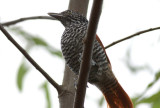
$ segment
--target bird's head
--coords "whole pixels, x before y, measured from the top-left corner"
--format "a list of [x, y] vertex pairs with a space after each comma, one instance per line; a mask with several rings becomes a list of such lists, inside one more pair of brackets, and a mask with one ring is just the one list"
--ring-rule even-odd
[[85, 16], [82, 15], [77, 12], [71, 10], [67, 10], [65, 11], [64, 11], [60, 13], [47, 13], [52, 17], [53, 17], [61, 22], [65, 27], [68, 27], [73, 24], [77, 25], [75, 24], [87, 23], [88, 22]]

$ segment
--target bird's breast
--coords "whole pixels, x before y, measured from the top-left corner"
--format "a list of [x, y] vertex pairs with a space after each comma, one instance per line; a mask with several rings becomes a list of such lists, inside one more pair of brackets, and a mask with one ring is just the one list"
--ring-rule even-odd
[[[73, 30], [65, 30], [65, 31], [62, 37], [61, 42], [61, 47], [64, 58], [66, 63], [72, 71], [76, 74], [78, 74], [80, 69], [80, 64], [82, 60], [83, 45], [83, 41], [85, 36], [85, 31], [77, 32], [75, 31], [81, 31], [79, 30], [75, 30], [71, 29]], [[102, 75], [106, 75], [106, 78], [112, 75], [113, 76], [111, 72], [109, 71], [108, 70], [109, 64], [110, 64], [107, 58], [105, 51], [99, 42], [100, 41], [95, 40], [94, 43], [93, 49], [92, 62], [91, 69], [89, 77], [89, 81], [92, 83], [97, 82], [99, 81]]]
[[[61, 45], [62, 53], [65, 59], [66, 63], [75, 74], [78, 74], [80, 66], [81, 58], [83, 47], [83, 43], [82, 41], [84, 37], [85, 36], [82, 36], [86, 34], [82, 34], [68, 31], [69, 32], [65, 31], [62, 37], [61, 41]], [[74, 31], [73, 29], [72, 31]]]

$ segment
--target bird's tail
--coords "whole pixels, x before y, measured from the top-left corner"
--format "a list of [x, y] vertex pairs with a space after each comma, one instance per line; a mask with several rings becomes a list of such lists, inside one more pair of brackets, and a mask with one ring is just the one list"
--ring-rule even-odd
[[100, 88], [103, 93], [108, 104], [109, 108], [133, 108], [133, 105], [131, 100], [127, 94], [118, 82], [116, 79], [116, 83], [113, 84], [115, 85], [108, 87], [110, 86], [104, 87], [100, 87]]

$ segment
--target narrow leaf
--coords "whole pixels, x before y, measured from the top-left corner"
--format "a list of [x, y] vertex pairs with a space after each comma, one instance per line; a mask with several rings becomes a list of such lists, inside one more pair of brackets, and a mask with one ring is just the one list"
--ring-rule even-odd
[[159, 102], [160, 98], [160, 91], [158, 91], [158, 92], [147, 98], [145, 98], [139, 101], [138, 103], [152, 103], [157, 101], [158, 100]]
[[51, 104], [50, 95], [49, 91], [48, 84], [47, 82], [44, 82], [41, 87], [44, 91], [46, 99], [47, 104], [46, 107], [47, 108], [51, 108]]
[[136, 96], [131, 99], [134, 106], [135, 107], [136, 107], [138, 103], [137, 104], [137, 100], [142, 96], [138, 95]]
[[155, 76], [155, 80], [158, 80], [160, 77], [160, 71], [158, 72], [157, 72]]
[[10, 28], [11, 31], [22, 37], [31, 45], [44, 47], [49, 53], [55, 56], [57, 56], [61, 58], [62, 58], [62, 54], [61, 51], [56, 49], [56, 48], [51, 47], [44, 39], [40, 38], [40, 36], [37, 36], [27, 32], [20, 27], [14, 27]]
[[150, 67], [150, 66], [143, 64], [145, 65], [138, 66], [137, 64], [137, 66], [133, 64], [131, 57], [131, 50], [129, 47], [126, 53], [126, 54], [124, 61], [125, 65], [126, 63], [127, 68], [131, 70], [131, 72], [135, 73], [139, 71], [146, 70], [148, 70], [150, 73], [152, 71]]
[[160, 71], [158, 71], [155, 75], [155, 76], [154, 80], [150, 83], [148, 84], [147, 89], [151, 88], [159, 79], [160, 77]]
[[152, 108], [159, 108], [160, 106], [160, 97], [159, 100], [155, 101], [152, 105]]
[[27, 40], [28, 41], [30, 41], [32, 37], [33, 37], [35, 36], [27, 32], [20, 27], [19, 26], [15, 26], [8, 29], [11, 30], [14, 34], [15, 32], [16, 36], [20, 36]]
[[50, 54], [55, 55], [61, 58], [62, 58], [62, 54], [61, 51], [54, 49], [50, 47], [47, 48], [47, 49]]
[[29, 69], [29, 67], [23, 62], [22, 62], [18, 69], [17, 78], [17, 86], [20, 91], [22, 91], [23, 86], [24, 78], [26, 75]]
[[104, 103], [104, 97], [102, 96], [99, 101], [99, 105], [101, 108]]
[[42, 39], [38, 37], [32, 37], [32, 40], [36, 45], [47, 46], [49, 45]]

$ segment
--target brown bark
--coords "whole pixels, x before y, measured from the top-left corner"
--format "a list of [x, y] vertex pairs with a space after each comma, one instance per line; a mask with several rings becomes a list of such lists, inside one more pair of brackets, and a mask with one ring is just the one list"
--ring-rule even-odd
[[85, 15], [85, 17], [87, 13], [89, 0], [70, 0], [69, 6], [68, 9], [71, 10], [77, 11], [81, 14]]
[[[69, 68], [67, 65], [65, 65], [64, 76], [62, 85], [63, 89], [63, 91], [59, 94], [59, 98], [60, 108], [73, 108], [74, 99], [75, 95], [74, 79], [74, 74]], [[88, 7], [89, 0], [70, 0], [69, 6], [68, 8], [69, 10], [73, 10], [77, 11], [82, 14], [86, 16]]]
[[74, 81], [74, 74], [69, 68], [66, 64], [65, 67], [64, 74], [62, 86], [63, 88], [63, 93], [62, 91], [59, 95], [59, 100], [60, 108], [72, 108], [73, 106], [75, 92]]
[[93, 49], [94, 42], [96, 35], [96, 33], [98, 25], [99, 20], [101, 13], [102, 8], [103, 0], [94, 0], [92, 7], [92, 10], [90, 16], [87, 32], [84, 40], [84, 46], [83, 51], [82, 60], [80, 68], [78, 83], [77, 88], [76, 95], [75, 99], [74, 108], [83, 108], [84, 104], [85, 96], [86, 92], [86, 88], [88, 80], [88, 78], [91, 66], [91, 61]]

